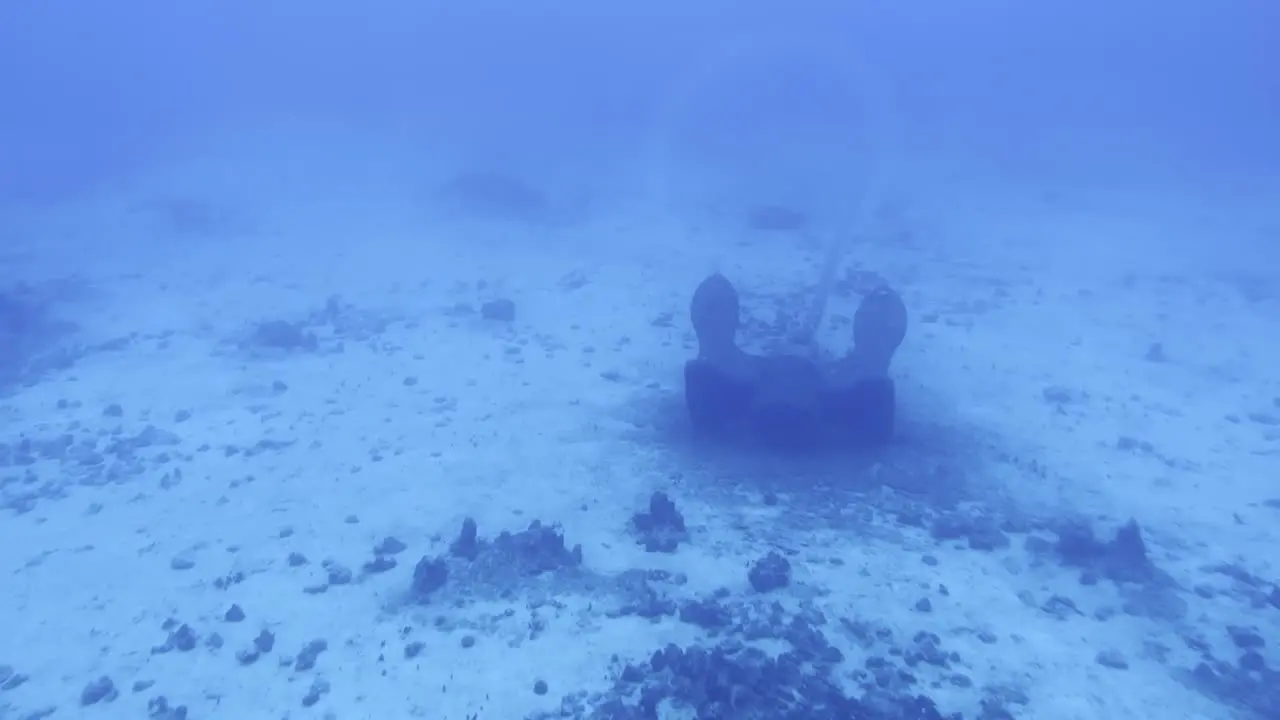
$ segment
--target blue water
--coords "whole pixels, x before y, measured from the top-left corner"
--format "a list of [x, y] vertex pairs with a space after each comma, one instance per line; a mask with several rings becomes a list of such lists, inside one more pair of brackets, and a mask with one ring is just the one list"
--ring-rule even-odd
[[[1280, 397], [1280, 6], [1272, 2], [902, 2], [502, 3], [150, 0], [74, 4], [9, 0], [0, 9], [0, 589], [0, 717], [867, 718], [1280, 718], [1280, 567], [1276, 562]], [[738, 339], [751, 354], [801, 354], [824, 369], [844, 355], [860, 299], [883, 280], [902, 296], [911, 322], [890, 371], [898, 389], [896, 442], [855, 457], [763, 452], [759, 442], [705, 448], [685, 434], [681, 367], [700, 350], [687, 315], [695, 284], [714, 271], [730, 277], [743, 303]], [[670, 494], [688, 521], [675, 546], [633, 535], [654, 491]], [[464, 517], [480, 522], [480, 560], [449, 552]], [[563, 526], [569, 551], [535, 531], [509, 538], [534, 520]], [[781, 396], [803, 395], [806, 381], [780, 370]], [[436, 556], [451, 569], [429, 590]], [[1133, 518], [1143, 536], [1111, 536]], [[368, 550], [391, 537], [408, 551]]]

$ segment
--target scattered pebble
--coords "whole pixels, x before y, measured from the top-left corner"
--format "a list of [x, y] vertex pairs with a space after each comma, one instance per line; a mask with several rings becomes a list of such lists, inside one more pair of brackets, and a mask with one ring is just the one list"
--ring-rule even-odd
[[374, 553], [377, 555], [395, 555], [400, 553], [407, 549], [407, 545], [398, 539], [392, 536], [387, 536], [374, 547]]
[[171, 569], [179, 571], [189, 570], [195, 567], [195, 560], [189, 555], [184, 553], [176, 556], [171, 559], [170, 564]]
[[754, 563], [747, 574], [750, 584], [757, 592], [764, 593], [785, 588], [790, 582], [791, 567], [789, 561], [775, 551], [771, 551], [766, 555]]
[[1125, 657], [1119, 652], [1115, 650], [1105, 650], [1100, 652], [1096, 655], [1095, 660], [1098, 664], [1107, 667], [1120, 670], [1128, 670], [1129, 664]]
[[515, 320], [515, 316], [516, 310], [514, 302], [508, 299], [495, 299], [483, 303], [481, 310], [481, 316], [486, 320], [504, 322], [511, 322]]
[[263, 630], [254, 638], [254, 646], [257, 651], [264, 654], [272, 651], [275, 643], [275, 638], [274, 634], [267, 630]]
[[318, 639], [308, 642], [299, 652], [295, 659], [294, 666], [295, 670], [300, 671], [306, 671], [314, 668], [319, 657], [328, 647], [327, 642], [322, 639]]
[[329, 693], [330, 689], [330, 685], [328, 681], [320, 678], [316, 678], [312, 682], [307, 692], [301, 700], [303, 707], [310, 707], [318, 703], [323, 696]]
[[101, 676], [87, 684], [81, 692], [80, 701], [81, 706], [87, 706], [103, 702], [109, 702], [119, 696], [113, 681], [108, 676]]

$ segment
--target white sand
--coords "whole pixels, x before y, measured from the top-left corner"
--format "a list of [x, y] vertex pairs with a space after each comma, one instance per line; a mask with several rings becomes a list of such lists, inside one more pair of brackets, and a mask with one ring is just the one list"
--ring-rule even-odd
[[[739, 232], [715, 218], [665, 217], [643, 209], [571, 227], [532, 229], [509, 225], [428, 224], [391, 196], [380, 209], [376, 189], [352, 202], [268, 206], [269, 230], [241, 239], [149, 240], [120, 208], [128, 198], [105, 200], [78, 220], [34, 224], [32, 271], [58, 278], [69, 265], [90, 281], [92, 295], [72, 305], [94, 338], [136, 337], [124, 351], [96, 354], [3, 400], [4, 439], [133, 435], [150, 425], [178, 434], [171, 462], [102, 488], [69, 484], [66, 495], [1, 518], [0, 660], [30, 679], [0, 696], [17, 714], [57, 705], [57, 717], [145, 717], [147, 699], [160, 693], [198, 718], [515, 718], [556, 707], [568, 692], [606, 690], [610, 656], [639, 661], [667, 642], [693, 643], [702, 633], [675, 620], [606, 619], [586, 595], [567, 594], [534, 612], [526, 597], [457, 607], [404, 606], [414, 561], [443, 549], [466, 515], [477, 519], [482, 537], [536, 520], [561, 523], [593, 573], [653, 566], [689, 574], [688, 597], [722, 588], [748, 595], [745, 566], [772, 547], [792, 553], [794, 584], [779, 595], [788, 608], [809, 597], [830, 617], [860, 617], [894, 628], [901, 642], [924, 629], [940, 635], [976, 688], [930, 690], [943, 710], [971, 712], [984, 684], [1011, 684], [1031, 697], [1020, 718], [1232, 718], [1232, 711], [1177, 683], [1169, 668], [1195, 662], [1171, 624], [1119, 614], [1104, 623], [1093, 612], [1121, 601], [1112, 585], [1080, 586], [1070, 570], [1032, 562], [1020, 544], [994, 554], [940, 547], [919, 530], [814, 521], [798, 506], [763, 507], [757, 494], [718, 491], [715, 465], [690, 466], [643, 427], [647, 408], [678, 393], [681, 362], [689, 355], [686, 297], [705, 272], [719, 268], [750, 290], [795, 291], [814, 281], [814, 251], [788, 239], [740, 241]], [[1159, 564], [1185, 585], [1228, 582], [1199, 570], [1209, 563], [1234, 562], [1276, 580], [1277, 512], [1260, 502], [1276, 495], [1280, 429], [1247, 420], [1248, 412], [1280, 413], [1274, 364], [1280, 333], [1278, 300], [1249, 304], [1224, 271], [1140, 253], [1144, 217], [1052, 211], [1020, 213], [927, 208], [903, 211], [918, 240], [911, 247], [876, 236], [851, 248], [850, 257], [901, 286], [916, 321], [896, 364], [906, 416], [940, 430], [982, 462], [974, 485], [1033, 513], [1085, 513], [1107, 529], [1136, 516]], [[250, 362], [220, 344], [259, 319], [303, 317], [333, 296], [396, 321], [367, 342], [346, 342], [344, 353]], [[627, 520], [657, 488], [672, 493], [693, 529], [692, 541], [673, 556], [646, 555], [626, 533]], [[1224, 624], [1257, 626], [1265, 638], [1280, 639], [1280, 611], [1190, 593], [1186, 632], [1200, 632], [1229, 658]], [[392, 572], [308, 595], [326, 558], [357, 569], [389, 534], [409, 546]], [[513, 297], [519, 317], [510, 330], [445, 315], [444, 308], [497, 295]], [[170, 618], [225, 638], [225, 647], [152, 655]], [[104, 674], [122, 691], [113, 704], [79, 708], [80, 689]], [[277, 650], [246, 668], [233, 656], [265, 627], [276, 633]], [[1018, 599], [1070, 596], [1086, 616], [1060, 621]], [[318, 637], [329, 644], [313, 671], [297, 671], [276, 663]], [[833, 623], [824, 630], [856, 669], [866, 655]], [[66, 468], [44, 460], [2, 473], [53, 478]], [[1095, 663], [1099, 650], [1119, 650], [1131, 665], [1121, 672]], [[1064, 386], [1080, 400], [1057, 407], [1043, 399], [1047, 386]], [[223, 452], [265, 440], [290, 443], [249, 457]], [[332, 687], [314, 708], [299, 704], [316, 677]], [[1151, 443], [1150, 454], [1119, 451], [1121, 435]], [[1172, 648], [1168, 667], [1149, 657], [1150, 642]], [[573, 292], [556, 283], [575, 270], [589, 282]], [[1142, 359], [1152, 342], [1164, 344], [1167, 363]], [[415, 638], [426, 644], [420, 657], [406, 661], [402, 648]], [[221, 621], [232, 602], [248, 614], [239, 625]], [[534, 614], [546, 624], [540, 638], [526, 637]], [[933, 598], [932, 614], [911, 609], [925, 593]], [[1183, 230], [1246, 234], [1252, 229], [1204, 227]], [[651, 324], [668, 310], [676, 315], [671, 329]], [[290, 552], [307, 555], [309, 566], [289, 568]], [[235, 573], [244, 579], [222, 590], [214, 582]], [[190, 557], [192, 569], [171, 569], [174, 556]], [[180, 468], [182, 481], [162, 487], [162, 477]], [[993, 646], [976, 639], [982, 629], [1000, 636]], [[531, 692], [537, 678], [551, 687], [544, 697]], [[432, 629], [438, 615], [458, 629]]]

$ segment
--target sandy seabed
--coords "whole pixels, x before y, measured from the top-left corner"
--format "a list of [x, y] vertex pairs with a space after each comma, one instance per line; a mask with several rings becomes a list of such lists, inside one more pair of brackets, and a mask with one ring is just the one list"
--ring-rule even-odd
[[[801, 236], [747, 233], [731, 218], [684, 219], [639, 212], [549, 228], [480, 220], [400, 228], [396, 223], [316, 221], [267, 235], [107, 244], [109, 225], [87, 252], [83, 232], [41, 242], [19, 265], [40, 285], [75, 276], [76, 354], [2, 398], [0, 717], [203, 717], [468, 718], [581, 717], [649, 681], [652, 654], [668, 645], [836, 652], [837, 662], [808, 658], [805, 667], [857, 697], [865, 686], [932, 698], [942, 712], [971, 718], [1120, 719], [1249, 717], [1237, 702], [1263, 709], [1280, 625], [1277, 548], [1280, 388], [1273, 364], [1280, 338], [1280, 286], [1234, 273], [1195, 273], [1098, 250], [1132, 228], [1100, 220], [1055, 226], [1054, 248], [1080, 240], [1076, 254], [1027, 251], [1043, 227], [993, 226], [982, 243], [934, 245], [927, 229], [859, 237], [847, 245], [843, 272], [875, 271], [899, 288], [912, 311], [912, 329], [895, 362], [903, 419], [900, 442], [869, 463], [786, 462], [693, 448], [680, 434], [680, 368], [695, 346], [685, 315], [690, 291], [708, 271], [722, 271], [742, 287], [749, 312], [771, 321], [776, 299], [811, 290], [823, 250]], [[1133, 517], [1160, 576], [1155, 590], [1066, 562], [1054, 545], [1064, 517], [1092, 525], [1103, 539]], [[557, 524], [582, 565], [506, 574], [497, 558], [471, 570], [449, 551], [467, 517], [477, 522], [482, 553], [543, 552], [499, 534]], [[668, 494], [683, 515], [688, 533], [674, 553], [646, 552], [631, 523], [656, 491]], [[452, 563], [446, 584], [426, 598], [413, 592], [418, 560], [440, 555]], [[762, 593], [748, 571], [772, 552], [790, 564], [788, 584]], [[260, 322], [289, 322], [303, 337], [292, 351], [261, 347]], [[477, 310], [496, 297], [514, 302], [514, 322], [484, 321]], [[694, 717], [676, 697], [660, 704], [659, 717]], [[849, 316], [856, 297], [835, 296], [829, 317]], [[1199, 664], [1218, 668], [1209, 683], [1192, 675]]]

